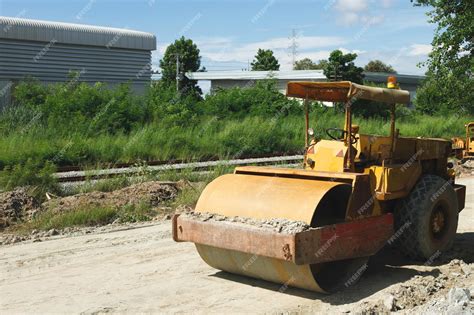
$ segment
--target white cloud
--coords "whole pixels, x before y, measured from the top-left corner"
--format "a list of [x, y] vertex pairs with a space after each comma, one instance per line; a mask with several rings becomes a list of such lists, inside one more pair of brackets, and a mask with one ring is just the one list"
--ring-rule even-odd
[[394, 1], [392, 0], [381, 0], [382, 7], [387, 8], [391, 7]]
[[383, 22], [385, 18], [384, 15], [375, 15], [373, 16], [362, 16], [360, 19], [360, 21], [364, 23], [364, 24], [373, 25], [379, 24]]
[[209, 50], [222, 49], [222, 47], [226, 47], [232, 45], [234, 40], [230, 37], [202, 37], [195, 40], [194, 41], [198, 48], [202, 50]]
[[338, 23], [346, 26], [356, 24], [359, 20], [359, 16], [357, 13], [351, 12], [343, 12], [338, 18]]
[[418, 56], [427, 55], [432, 51], [432, 47], [431, 45], [421, 44], [414, 44], [410, 46], [410, 50], [408, 54], [408, 55], [413, 56]]
[[382, 23], [384, 20], [384, 15], [377, 11], [381, 8], [386, 9], [390, 7], [392, 3], [392, 0], [376, 0], [378, 1], [370, 0], [338, 0], [334, 6], [336, 10], [336, 19], [338, 23], [342, 25], [349, 26], [360, 23], [372, 25]]
[[339, 24], [345, 25], [347, 26], [352, 25], [358, 23], [360, 19], [360, 15], [362, 12], [367, 10], [368, 4], [368, 0], [337, 0], [336, 5], [335, 3], [335, 8], [338, 12], [336, 17]]
[[358, 12], [367, 9], [368, 5], [368, 0], [338, 0], [335, 6], [339, 11], [349, 11]]
[[360, 55], [366, 53], [366, 51], [354, 49], [355, 50], [349, 50], [342, 47], [339, 47], [341, 48], [337, 48], [343, 53], [346, 54], [351, 53], [355, 53], [359, 56]]
[[[229, 38], [225, 39], [216, 39], [210, 38], [195, 40], [203, 57], [212, 61], [223, 62], [236, 61], [246, 63], [254, 57], [259, 48], [266, 49], [271, 49], [279, 60], [281, 65], [291, 61], [289, 54], [288, 48], [291, 43], [289, 39], [285, 37], [279, 37], [263, 41], [240, 44]], [[321, 36], [299, 36], [298, 43], [299, 58], [303, 55], [309, 55], [313, 54], [315, 50], [326, 47], [333, 47], [345, 44], [347, 41], [341, 37]], [[320, 54], [320, 59], [327, 57]]]
[[412, 49], [411, 47], [405, 47], [407, 46], [396, 49], [389, 49], [387, 48], [379, 50], [372, 50], [361, 53], [356, 60], [356, 64], [363, 67], [365, 65], [371, 60], [377, 59], [382, 61], [393, 66], [395, 70], [399, 73], [404, 74], [417, 74], [421, 75], [425, 73], [427, 67], [423, 66], [419, 67], [418, 65], [426, 61], [428, 56], [424, 55], [411, 55]]

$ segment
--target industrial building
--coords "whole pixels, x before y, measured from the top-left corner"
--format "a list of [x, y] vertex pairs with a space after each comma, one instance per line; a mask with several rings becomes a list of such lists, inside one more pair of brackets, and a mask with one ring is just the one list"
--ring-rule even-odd
[[[323, 81], [328, 81], [322, 70], [290, 70], [288, 71], [225, 71], [195, 72], [187, 73], [186, 76], [190, 79], [201, 81], [210, 81], [210, 92], [221, 88], [242, 87], [248, 87], [253, 85], [257, 80], [270, 79], [276, 80], [277, 87], [280, 92], [285, 93], [288, 81], [310, 81], [314, 82]], [[396, 74], [397, 80], [401, 88], [410, 92], [410, 99], [413, 99], [416, 94], [416, 90], [425, 76], [402, 74]], [[388, 76], [393, 75], [388, 73], [364, 72], [366, 81], [379, 84], [386, 84]]]
[[211, 85], [211, 92], [220, 89], [224, 89], [234, 87], [251, 87], [257, 80], [272, 79], [276, 80], [277, 88], [280, 92], [285, 93], [287, 84], [290, 81], [312, 81], [316, 82], [321, 81], [328, 81], [322, 70], [301, 70], [295, 71], [291, 70], [289, 71], [221, 71], [197, 72], [187, 73], [186, 76], [190, 79], [201, 81], [210, 81]]
[[73, 73], [76, 80], [89, 83], [104, 82], [111, 86], [121, 83], [129, 82], [133, 90], [139, 93], [145, 90], [151, 79], [151, 51], [156, 49], [156, 36], [149, 33], [124, 29], [45, 21], [6, 17], [0, 17], [0, 105], [11, 103], [11, 92], [16, 83], [28, 77], [33, 77], [44, 83], [65, 82]]

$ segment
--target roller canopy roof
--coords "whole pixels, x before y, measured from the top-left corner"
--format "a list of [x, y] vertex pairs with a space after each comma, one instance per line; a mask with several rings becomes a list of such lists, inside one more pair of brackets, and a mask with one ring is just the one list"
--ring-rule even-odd
[[378, 87], [371, 87], [353, 83], [349, 81], [331, 82], [306, 82], [289, 82], [287, 86], [287, 96], [321, 101], [340, 102], [346, 102], [351, 99], [362, 99], [382, 102], [387, 103], [408, 104], [410, 100], [409, 92], [404, 90], [380, 88]]

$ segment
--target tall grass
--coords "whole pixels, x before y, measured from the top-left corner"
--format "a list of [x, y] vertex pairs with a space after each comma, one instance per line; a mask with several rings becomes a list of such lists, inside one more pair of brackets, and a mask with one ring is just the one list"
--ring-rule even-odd
[[[302, 149], [304, 136], [304, 120], [302, 116], [294, 115], [273, 120], [272, 117], [254, 117], [222, 119], [218, 120], [212, 117], [206, 117], [194, 125], [183, 127], [157, 123], [152, 123], [136, 129], [129, 133], [105, 134], [86, 136], [80, 133], [69, 134], [39, 127], [22, 134], [14, 133], [0, 138], [0, 167], [24, 163], [30, 159], [50, 161], [57, 165], [82, 165], [95, 166], [106, 163], [133, 162], [139, 160], [157, 160], [180, 159], [187, 160], [211, 158], [236, 158], [249, 155], [298, 152]], [[464, 123], [474, 117], [434, 117], [423, 115], [414, 115], [398, 120], [397, 125], [402, 136], [449, 138], [464, 134]], [[331, 127], [343, 127], [343, 115], [329, 112], [312, 114], [310, 124], [315, 130], [316, 138], [327, 138], [324, 129]], [[361, 133], [386, 135], [389, 131], [389, 122], [380, 118], [366, 119], [355, 117], [354, 122], [359, 125]]]

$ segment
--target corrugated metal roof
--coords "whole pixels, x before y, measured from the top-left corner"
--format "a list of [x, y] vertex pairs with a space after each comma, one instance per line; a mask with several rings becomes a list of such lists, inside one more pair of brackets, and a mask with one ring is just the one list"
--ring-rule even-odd
[[292, 71], [222, 71], [200, 72], [190, 72], [185, 74], [189, 79], [196, 80], [259, 80], [272, 78], [282, 80], [299, 80], [303, 79], [306, 80], [326, 79], [322, 70], [300, 70], [296, 71], [290, 70]]
[[66, 23], [27, 19], [12, 17], [6, 17], [0, 16], [0, 38], [7, 39], [47, 42], [96, 46], [100, 46], [110, 48], [125, 48], [143, 50], [156, 50], [156, 38], [153, 34], [144, 32], [125, 29]]

